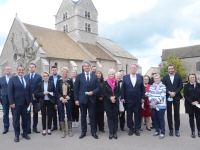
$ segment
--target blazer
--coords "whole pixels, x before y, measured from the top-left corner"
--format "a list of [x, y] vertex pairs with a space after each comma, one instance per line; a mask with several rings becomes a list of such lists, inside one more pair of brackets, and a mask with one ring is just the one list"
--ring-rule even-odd
[[[57, 82], [56, 88], [56, 92], [57, 98], [59, 101], [62, 96], [63, 98], [63, 90], [62, 89], [63, 81], [61, 77]], [[72, 80], [68, 79], [67, 82], [68, 86], [67, 91], [68, 89], [67, 94], [70, 98], [71, 99], [73, 95], [72, 92], [73, 94], [73, 84]]]
[[[92, 103], [96, 103], [96, 97], [99, 90], [99, 85], [98, 80], [96, 75], [90, 72], [90, 80], [88, 84], [85, 77], [85, 73], [84, 72], [80, 74], [78, 74], [78, 75], [75, 82], [74, 87], [74, 99], [75, 101], [79, 101], [80, 103], [85, 104], [88, 102], [88, 98]], [[91, 91], [94, 93], [92, 94], [94, 95], [90, 96], [85, 95], [85, 92], [88, 92]]]
[[169, 96], [168, 92], [170, 91], [171, 92], [175, 92], [176, 94], [174, 98], [172, 99], [178, 101], [182, 98], [182, 96], [180, 92], [182, 90], [183, 86], [182, 79], [180, 75], [175, 73], [174, 78], [173, 84], [172, 84], [168, 73], [165, 77], [164, 75], [163, 82], [163, 83], [166, 87], [166, 95], [167, 99]]
[[119, 105], [117, 104], [119, 104], [120, 92], [120, 85], [116, 83], [118, 82], [116, 80], [114, 91], [114, 95], [113, 94], [110, 86], [107, 82], [106, 80], [104, 83], [104, 93], [103, 91], [104, 99], [104, 103], [105, 105], [112, 104], [113, 104], [111, 101], [110, 98], [112, 96], [115, 96], [116, 103], [114, 103], [115, 104]]
[[130, 74], [128, 74], [123, 77], [123, 78], [121, 90], [121, 99], [125, 99], [125, 103], [130, 103], [137, 102], [141, 103], [141, 99], [145, 99], [145, 90], [143, 82], [143, 77], [141, 75], [137, 74], [136, 75], [136, 80], [135, 87], [133, 87], [130, 77]]
[[[54, 79], [52, 74], [49, 78], [49, 81], [52, 81], [54, 84]], [[57, 75], [57, 81], [62, 77], [59, 75]], [[56, 88], [56, 87], [55, 86], [55, 88]]]
[[[99, 92], [97, 93], [96, 100], [96, 111], [100, 112], [104, 111], [104, 88], [105, 90], [104, 86], [104, 82], [105, 82], [103, 78], [99, 80]], [[103, 99], [101, 102], [99, 99], [101, 96]]]
[[191, 114], [195, 112], [196, 108], [196, 106], [193, 106], [191, 103], [195, 101], [198, 101], [200, 105], [200, 84], [198, 83], [196, 83], [196, 87], [194, 89], [194, 85], [192, 85], [189, 83], [184, 86], [184, 90], [185, 106], [185, 112]]
[[[33, 100], [32, 94], [35, 95], [35, 93], [38, 87], [38, 83], [42, 82], [42, 78], [41, 75], [40, 75], [36, 73], [35, 74], [33, 80], [34, 81], [31, 81], [30, 74], [30, 73], [24, 76], [25, 79], [26, 77], [27, 81], [28, 79], [31, 85], [30, 88], [31, 96], [32, 102]], [[38, 98], [36, 97], [35, 97], [36, 99]]]
[[[45, 92], [44, 89], [44, 82], [40, 82], [39, 84], [38, 82], [38, 85], [37, 89], [35, 93], [35, 97], [36, 96], [40, 99], [40, 103], [42, 107], [44, 100], [44, 95], [45, 97], [44, 92]], [[57, 103], [55, 95], [55, 91], [56, 93], [54, 83], [52, 81], [48, 81], [48, 85], [47, 89], [49, 89], [46, 91], [51, 92], [53, 92], [53, 96], [49, 94], [48, 95], [49, 98], [52, 103], [52, 104], [56, 105]]]
[[4, 104], [9, 104], [8, 95], [8, 85], [6, 80], [6, 76], [4, 76], [0, 78], [0, 102]]
[[26, 102], [29, 106], [30, 103], [32, 103], [31, 95], [30, 90], [30, 84], [28, 79], [24, 78], [26, 82], [26, 87], [24, 88], [18, 76], [15, 76], [9, 79], [8, 88], [8, 93], [9, 93], [8, 95], [9, 101], [12, 106], [12, 104], [19, 105], [24, 105]]

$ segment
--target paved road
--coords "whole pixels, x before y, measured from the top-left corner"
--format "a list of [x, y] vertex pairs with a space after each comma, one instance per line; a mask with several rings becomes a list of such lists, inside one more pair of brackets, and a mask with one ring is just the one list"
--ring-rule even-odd
[[[146, 150], [186, 150], [195, 149], [193, 150], [199, 149], [200, 139], [197, 137], [194, 139], [190, 137], [190, 129], [188, 119], [188, 115], [184, 114], [183, 103], [182, 101], [181, 106], [181, 126], [180, 131], [181, 135], [179, 138], [174, 136], [173, 138], [168, 135], [167, 123], [166, 126], [166, 134], [165, 139], [161, 140], [157, 137], [153, 137], [152, 135], [155, 131], [149, 131], [145, 130], [141, 132], [141, 137], [134, 136], [128, 136], [128, 130], [126, 127], [124, 132], [120, 130], [118, 132], [118, 140], [108, 140], [108, 133], [107, 122], [105, 126], [106, 133], [98, 133], [99, 139], [97, 140], [92, 137], [88, 131], [86, 138], [80, 140], [79, 138], [78, 138], [81, 132], [80, 127], [73, 129], [74, 137], [67, 137], [64, 139], [60, 138], [61, 131], [55, 131], [50, 135], [43, 136], [40, 134], [32, 133], [30, 142], [20, 137], [20, 142], [16, 144], [13, 140], [14, 137], [13, 128], [10, 128], [10, 132], [5, 135], [0, 134], [0, 150], [57, 150], [55, 149], [64, 150], [105, 150]], [[2, 113], [0, 113], [0, 129], [3, 130], [2, 117]], [[41, 119], [40, 117], [38, 128], [41, 129]]]

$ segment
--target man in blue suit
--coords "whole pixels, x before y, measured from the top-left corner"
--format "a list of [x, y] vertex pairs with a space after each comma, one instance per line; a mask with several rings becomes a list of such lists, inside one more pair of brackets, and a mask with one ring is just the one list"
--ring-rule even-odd
[[90, 124], [91, 128], [91, 132], [92, 136], [96, 139], [98, 139], [98, 136], [96, 135], [95, 124], [95, 116], [96, 100], [96, 96], [99, 90], [99, 86], [97, 76], [94, 74], [90, 72], [91, 67], [91, 63], [88, 61], [83, 61], [82, 65], [84, 72], [78, 75], [75, 82], [74, 89], [74, 98], [76, 105], [80, 106], [81, 114], [81, 125], [82, 133], [79, 138], [81, 139], [86, 136], [87, 128], [86, 118], [87, 114], [87, 108], [89, 112]]
[[[52, 66], [51, 69], [52, 74], [49, 79], [51, 81], [54, 83], [55, 88], [56, 90], [56, 86], [57, 82], [61, 77], [61, 76], [57, 74], [57, 67], [56, 66]], [[53, 109], [53, 116], [52, 114], [53, 120], [53, 126], [51, 130], [52, 131], [57, 130], [57, 110], [55, 109]]]
[[[31, 63], [29, 67], [29, 69], [30, 73], [26, 75], [25, 76], [26, 79], [29, 80], [30, 84], [31, 99], [33, 102], [33, 132], [37, 133], [41, 133], [40, 132], [37, 128], [38, 120], [38, 112], [34, 111], [35, 109], [36, 104], [39, 103], [39, 99], [38, 101], [36, 97], [35, 98], [35, 93], [37, 89], [38, 85], [38, 83], [42, 82], [42, 78], [41, 75], [37, 74], [36, 71], [36, 65], [33, 63]], [[28, 124], [27, 131], [28, 129], [28, 134], [31, 134], [31, 114], [29, 111], [28, 118]]]
[[[137, 74], [136, 75], [137, 70], [137, 66], [136, 64], [132, 64], [130, 67], [130, 71], [131, 73], [124, 76], [123, 79], [121, 91], [121, 101], [125, 103], [126, 108], [127, 112], [127, 125], [130, 130], [128, 135], [130, 135], [131, 136], [135, 131], [135, 135], [140, 136], [141, 120], [141, 106], [143, 102], [144, 104], [145, 93], [143, 81], [143, 77], [141, 75]], [[135, 120], [133, 123], [133, 111], [134, 113], [134, 120]], [[134, 127], [134, 122], [135, 122], [135, 126]]]
[[28, 80], [24, 78], [24, 67], [21, 65], [20, 64], [17, 68], [17, 75], [11, 78], [10, 79], [8, 85], [8, 91], [9, 95], [8, 96], [11, 108], [13, 109], [14, 118], [13, 119], [13, 125], [15, 132], [15, 136], [14, 140], [15, 142], [19, 142], [20, 126], [20, 115], [22, 118], [22, 127], [23, 131], [22, 135], [25, 139], [30, 140], [30, 138], [27, 133], [27, 113], [28, 109], [32, 103], [30, 92], [30, 84]]
[[[10, 124], [9, 121], [9, 114], [10, 104], [8, 98], [8, 93], [7, 91], [9, 80], [12, 76], [12, 72], [11, 67], [7, 66], [4, 70], [5, 76], [1, 77], [0, 80], [0, 103], [2, 104], [3, 108], [3, 115], [4, 131], [1, 133], [6, 134], [8, 132]], [[12, 109], [11, 110], [13, 113]]]

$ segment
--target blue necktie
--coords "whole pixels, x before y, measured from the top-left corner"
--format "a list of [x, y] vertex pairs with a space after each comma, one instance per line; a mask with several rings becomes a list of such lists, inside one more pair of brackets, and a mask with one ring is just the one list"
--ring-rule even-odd
[[24, 81], [22, 76], [21, 78], [21, 82], [24, 88], [25, 88], [25, 86]]
[[32, 82], [34, 77], [33, 76], [34, 74], [32, 72], [31, 77], [31, 82]]
[[89, 83], [89, 73], [85, 74], [87, 75], [87, 83]]

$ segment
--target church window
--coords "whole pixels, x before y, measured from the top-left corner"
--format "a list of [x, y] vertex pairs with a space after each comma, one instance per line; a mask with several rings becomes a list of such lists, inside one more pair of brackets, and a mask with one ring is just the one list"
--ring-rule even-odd
[[66, 32], [66, 26], [64, 24], [63, 28], [63, 31]]
[[88, 26], [86, 22], [85, 24], [85, 31], [89, 30], [88, 29]]
[[91, 28], [89, 23], [88, 26], [88, 32], [91, 32]]
[[65, 32], [68, 32], [68, 25], [66, 25]]
[[90, 12], [88, 12], [87, 18], [90, 19]]
[[63, 21], [67, 20], [66, 19], [66, 14], [64, 12], [63, 17]]
[[65, 18], [67, 21], [68, 16], [67, 15], [67, 11], [65, 14]]
[[88, 14], [86, 10], [85, 13], [85, 18], [88, 18]]
[[17, 54], [15, 53], [13, 57], [15, 62], [16, 60], [17, 62]]
[[54, 66], [58, 67], [58, 63], [56, 62], [55, 61]]
[[200, 71], [200, 61], [197, 61], [196, 64], [196, 71]]
[[15, 39], [17, 42], [18, 38], [18, 34], [15, 35]]

